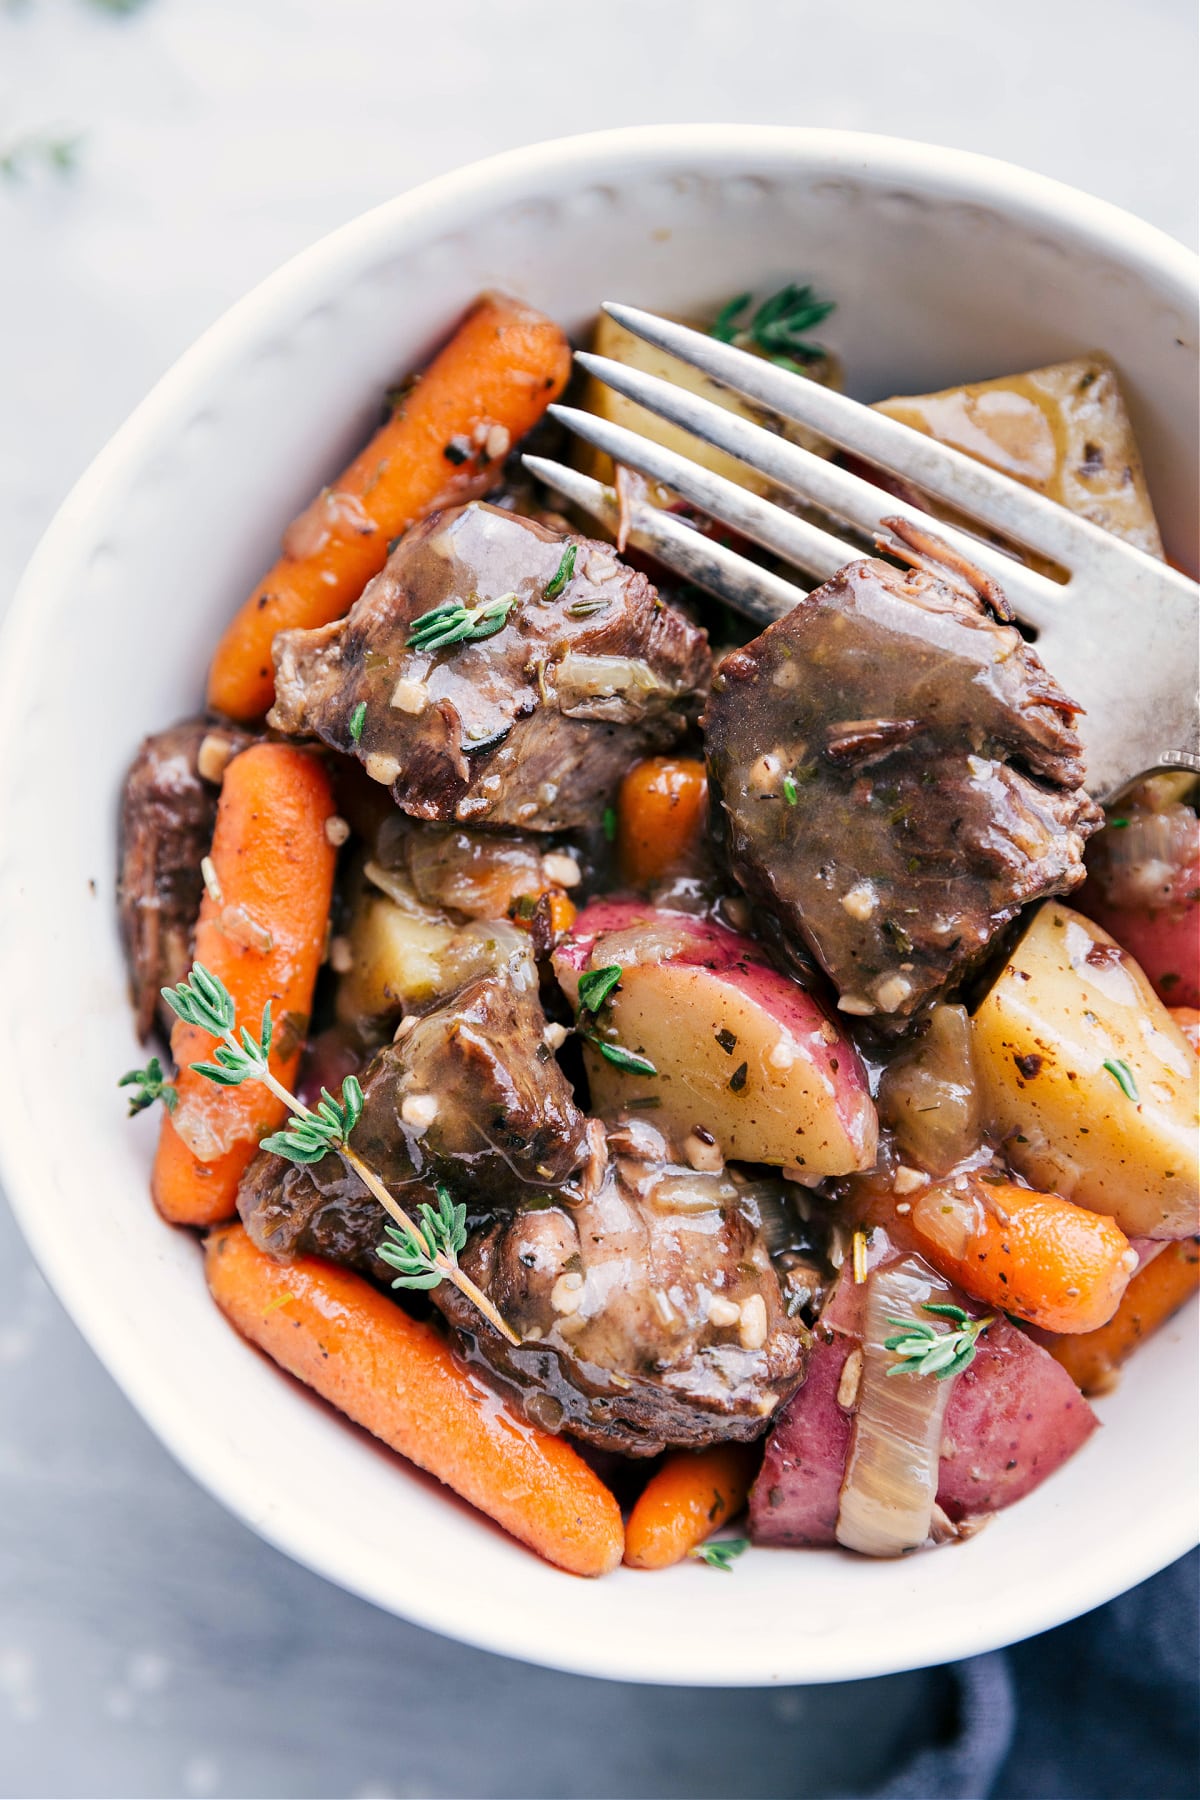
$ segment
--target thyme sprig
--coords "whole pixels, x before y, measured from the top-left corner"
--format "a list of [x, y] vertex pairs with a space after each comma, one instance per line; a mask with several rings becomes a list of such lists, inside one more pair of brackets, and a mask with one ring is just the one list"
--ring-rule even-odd
[[748, 1537], [738, 1537], [713, 1540], [693, 1547], [688, 1552], [689, 1558], [724, 1572], [732, 1572], [732, 1562], [744, 1553], [751, 1545]]
[[975, 1358], [978, 1337], [995, 1321], [991, 1315], [973, 1318], [959, 1306], [947, 1303], [924, 1303], [920, 1310], [937, 1318], [943, 1318], [954, 1324], [956, 1329], [941, 1333], [927, 1322], [889, 1317], [888, 1323], [899, 1328], [896, 1334], [884, 1340], [885, 1347], [895, 1353], [898, 1359], [886, 1372], [888, 1376], [904, 1373], [934, 1376], [938, 1379], [946, 1379], [965, 1370]]
[[[443, 1279], [451, 1281], [511, 1344], [520, 1342], [491, 1302], [458, 1265], [458, 1253], [466, 1243], [465, 1208], [455, 1206], [446, 1190], [437, 1187], [438, 1208], [421, 1205], [419, 1225], [403, 1210], [374, 1171], [353, 1151], [348, 1141], [362, 1114], [364, 1097], [356, 1076], [346, 1076], [338, 1099], [323, 1088], [317, 1108], [309, 1109], [279, 1081], [268, 1064], [273, 1030], [268, 1001], [257, 1037], [237, 1026], [235, 1001], [219, 978], [197, 962], [183, 983], [162, 990], [163, 999], [181, 1020], [204, 1030], [219, 1040], [211, 1061], [190, 1064], [192, 1070], [218, 1085], [233, 1087], [252, 1079], [267, 1087], [286, 1107], [290, 1116], [286, 1128], [261, 1140], [261, 1147], [300, 1165], [316, 1163], [332, 1151], [342, 1158], [393, 1221], [377, 1251], [381, 1259], [399, 1272], [393, 1287], [435, 1288]], [[132, 1076], [152, 1075], [153, 1061], [147, 1071], [131, 1071]]]
[[128, 1116], [133, 1117], [152, 1106], [156, 1100], [161, 1100], [169, 1112], [173, 1112], [178, 1102], [177, 1090], [165, 1077], [159, 1058], [153, 1055], [144, 1069], [130, 1070], [118, 1080], [118, 1087], [133, 1086], [136, 1090], [129, 1098]]
[[518, 595], [514, 591], [470, 607], [459, 601], [446, 602], [413, 620], [408, 647], [434, 652], [461, 642], [480, 641], [498, 633], [507, 624], [512, 611], [518, 602]]
[[822, 322], [834, 309], [836, 303], [815, 299], [812, 287], [789, 283], [777, 293], [761, 303], [747, 322], [741, 319], [752, 297], [748, 292], [738, 295], [723, 306], [708, 333], [722, 342], [731, 343], [747, 339], [779, 366], [803, 372], [803, 365], [820, 359], [825, 353], [821, 346], [808, 340], [804, 334]]

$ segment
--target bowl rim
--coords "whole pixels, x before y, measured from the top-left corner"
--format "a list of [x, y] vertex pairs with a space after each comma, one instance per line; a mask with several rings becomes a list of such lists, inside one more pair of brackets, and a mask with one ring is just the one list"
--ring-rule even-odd
[[[1011, 217], [1084, 236], [1135, 272], [1174, 286], [1189, 303], [1200, 273], [1200, 260], [1170, 236], [1110, 203], [1003, 160], [894, 137], [824, 128], [717, 124], [620, 128], [543, 141], [483, 159], [431, 179], [363, 213], [290, 258], [221, 314], [166, 371], [79, 477], [57, 510], [24, 572], [0, 632], [0, 763], [22, 709], [22, 683], [37, 650], [38, 597], [82, 536], [90, 535], [106, 492], [142, 457], [144, 445], [204, 383], [208, 370], [229, 361], [269, 323], [280, 301], [295, 306], [326, 293], [329, 281], [423, 222], [534, 187], [549, 167], [601, 179], [606, 163], [642, 159], [679, 163], [690, 157], [787, 158], [799, 172], [814, 165], [917, 183], [949, 201], [991, 204]], [[271, 1545], [376, 1605], [384, 1604], [332, 1544], [310, 1542], [302, 1523], [262, 1514], [248, 1480], [208, 1455], [152, 1364], [138, 1355], [39, 1207], [38, 1145], [4, 1075], [13, 1051], [0, 1036], [0, 1171], [15, 1217], [47, 1281], [97, 1356], [171, 1455], [207, 1491]], [[738, 1685], [867, 1677], [979, 1653], [1062, 1623], [1132, 1587], [1186, 1552], [1196, 1540], [1195, 1518], [1186, 1495], [1162, 1519], [1152, 1542], [1132, 1532], [1098, 1565], [1064, 1570], [1062, 1586], [982, 1625], [976, 1615], [943, 1632], [933, 1656], [871, 1648], [814, 1676], [774, 1655], [746, 1671]], [[488, 1651], [604, 1678], [693, 1685], [705, 1682], [704, 1672], [671, 1673], [659, 1659], [631, 1644], [621, 1659], [559, 1645], [549, 1657], [533, 1629], [489, 1614], [414, 1602], [405, 1618]], [[724, 1670], [707, 1685], [736, 1685]]]

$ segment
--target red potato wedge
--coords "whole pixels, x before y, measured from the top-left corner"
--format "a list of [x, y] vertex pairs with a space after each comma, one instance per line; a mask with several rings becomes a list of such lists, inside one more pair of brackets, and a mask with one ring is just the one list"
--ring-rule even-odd
[[[1031, 1492], [1073, 1455], [1099, 1423], [1093, 1411], [1068, 1374], [1047, 1351], [1001, 1317], [979, 1339], [975, 1361], [956, 1379], [945, 1416], [937, 1496], [938, 1504], [955, 1522], [1007, 1507]], [[763, 1465], [750, 1497], [750, 1532], [755, 1543], [782, 1545], [831, 1545], [835, 1543], [840, 1491], [851, 1439], [854, 1397], [847, 1366], [856, 1348], [854, 1337], [835, 1329], [827, 1341], [817, 1340], [805, 1382], [780, 1417], [767, 1442]]]
[[[621, 965], [621, 982], [594, 1016], [585, 1009], [581, 1017], [594, 1110], [611, 1115], [632, 1100], [651, 1094], [656, 1098], [655, 1122], [681, 1143], [700, 1126], [714, 1136], [725, 1156], [834, 1176], [870, 1166], [876, 1154], [877, 1120], [863, 1067], [853, 1046], [810, 994], [766, 963], [754, 942], [715, 923], [628, 902], [602, 900], [586, 908], [554, 958], [559, 981], [578, 1006], [580, 976], [590, 969]], [[605, 1059], [596, 1040], [611, 1042], [651, 1062], [656, 1074], [632, 1072]]]

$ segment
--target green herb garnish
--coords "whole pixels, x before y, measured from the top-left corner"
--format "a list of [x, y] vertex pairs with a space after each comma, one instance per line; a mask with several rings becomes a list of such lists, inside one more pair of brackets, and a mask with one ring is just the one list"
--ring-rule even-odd
[[367, 705], [365, 701], [360, 701], [352, 710], [349, 720], [348, 730], [351, 741], [356, 744], [360, 742], [363, 734], [367, 713]]
[[584, 1032], [584, 1037], [597, 1048], [601, 1055], [614, 1066], [628, 1072], [650, 1075], [657, 1075], [657, 1068], [648, 1059], [617, 1044], [607, 1042], [595, 1034]]
[[[542, 599], [550, 602], [559, 597], [574, 574], [578, 548], [575, 544], [569, 544], [563, 552], [555, 574], [544, 588]], [[597, 603], [606, 605], [607, 601]]]
[[1107, 820], [1107, 825], [1109, 829], [1117, 830], [1127, 828], [1130, 820], [1126, 817], [1115, 817]]
[[1127, 1062], [1122, 1059], [1106, 1059], [1102, 1066], [1108, 1072], [1128, 1099], [1137, 1104], [1140, 1098], [1134, 1075]]
[[602, 817], [602, 825], [604, 836], [609, 843], [615, 842], [618, 824], [616, 810], [610, 806], [604, 809]]
[[[436, 1257], [440, 1254], [455, 1262], [467, 1239], [465, 1204], [455, 1204], [445, 1186], [436, 1183], [437, 1209], [424, 1202], [417, 1208], [424, 1239]], [[377, 1247], [377, 1254], [381, 1260], [399, 1272], [391, 1287], [425, 1290], [438, 1286], [443, 1275], [404, 1232], [393, 1225], [384, 1227], [384, 1242]]]
[[782, 783], [782, 790], [784, 798], [788, 805], [795, 806], [798, 801], [798, 786], [794, 775], [789, 771], [784, 775]]
[[517, 593], [509, 593], [469, 608], [460, 601], [447, 602], [414, 620], [407, 646], [426, 651], [437, 651], [458, 643], [484, 640], [503, 629], [518, 601]]
[[958, 1329], [939, 1333], [933, 1326], [922, 1321], [889, 1318], [888, 1323], [899, 1328], [898, 1333], [885, 1340], [885, 1347], [895, 1353], [898, 1359], [886, 1372], [889, 1377], [898, 1374], [934, 1375], [937, 1379], [946, 1379], [966, 1369], [975, 1358], [977, 1339], [995, 1320], [989, 1315], [974, 1319], [956, 1304], [923, 1303], [922, 1312], [951, 1321]]
[[723, 306], [708, 333], [722, 342], [731, 343], [747, 339], [779, 366], [796, 370], [826, 354], [819, 345], [806, 340], [803, 334], [822, 322], [834, 309], [835, 303], [816, 300], [811, 287], [789, 284], [758, 307], [746, 323], [740, 318], [752, 300], [749, 292], [739, 295]]
[[178, 1099], [177, 1089], [166, 1080], [159, 1058], [153, 1055], [144, 1069], [131, 1070], [121, 1077], [118, 1083], [120, 1087], [133, 1086], [137, 1091], [129, 1097], [128, 1117], [133, 1117], [152, 1106], [156, 1100], [161, 1100], [169, 1112], [174, 1112]]
[[623, 971], [622, 966], [617, 963], [586, 971], [581, 975], [578, 987], [580, 1007], [592, 1013], [598, 1012], [620, 981]]
[[749, 1548], [750, 1541], [747, 1537], [714, 1540], [694, 1547], [688, 1552], [689, 1558], [703, 1563], [707, 1566], [725, 1572], [731, 1572], [732, 1563]]
[[465, 1241], [465, 1209], [455, 1207], [445, 1191], [437, 1187], [438, 1208], [419, 1207], [420, 1226], [407, 1215], [376, 1174], [351, 1148], [348, 1140], [362, 1113], [365, 1096], [355, 1076], [345, 1078], [339, 1099], [324, 1089], [316, 1109], [308, 1108], [278, 1080], [268, 1064], [273, 1032], [269, 1002], [264, 1010], [257, 1038], [244, 1027], [237, 1027], [235, 1002], [223, 982], [201, 964], [195, 963], [183, 984], [162, 990], [162, 996], [176, 1016], [218, 1038], [211, 1062], [191, 1063], [193, 1071], [220, 1086], [235, 1087], [250, 1079], [267, 1087], [291, 1114], [286, 1128], [261, 1140], [261, 1147], [302, 1166], [316, 1163], [332, 1152], [338, 1154], [393, 1220], [378, 1251], [381, 1259], [401, 1272], [394, 1286], [436, 1287], [444, 1278], [452, 1281], [510, 1343], [519, 1341], [497, 1310], [458, 1265], [457, 1256]]

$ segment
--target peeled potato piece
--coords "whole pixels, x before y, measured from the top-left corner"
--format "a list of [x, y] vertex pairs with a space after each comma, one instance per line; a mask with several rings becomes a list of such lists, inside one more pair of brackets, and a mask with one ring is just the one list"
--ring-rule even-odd
[[1114, 369], [1104, 356], [1095, 353], [1060, 364], [919, 396], [894, 397], [877, 403], [880, 411], [1003, 472], [1148, 553], [1162, 558], [1163, 548], [1131, 423]]
[[1137, 964], [1099, 926], [1055, 900], [1041, 906], [973, 1018], [974, 1058], [985, 1106], [1011, 1166], [1041, 1190], [1053, 1191], [1092, 1211], [1111, 1215], [1128, 1237], [1173, 1238], [1196, 1233], [1200, 1185], [1197, 1164], [1197, 1058]]
[[[765, 493], [770, 485], [738, 460], [666, 422], [594, 378], [587, 379], [581, 402], [585, 410], [679, 453], [702, 466], [756, 492]], [[651, 375], [655, 375], [756, 423], [770, 422], [769, 416], [752, 402], [713, 381], [693, 367], [639, 339], [605, 313], [598, 318], [592, 346], [594, 352]], [[582, 469], [607, 484], [614, 478], [610, 458], [588, 446], [581, 446], [576, 455]], [[804, 372], [824, 385], [839, 386], [836, 363], [827, 357], [809, 366]], [[822, 455], [829, 455], [829, 446], [796, 426], [788, 425], [785, 435]], [[670, 503], [667, 490], [658, 488], [649, 496], [662, 504]]]

